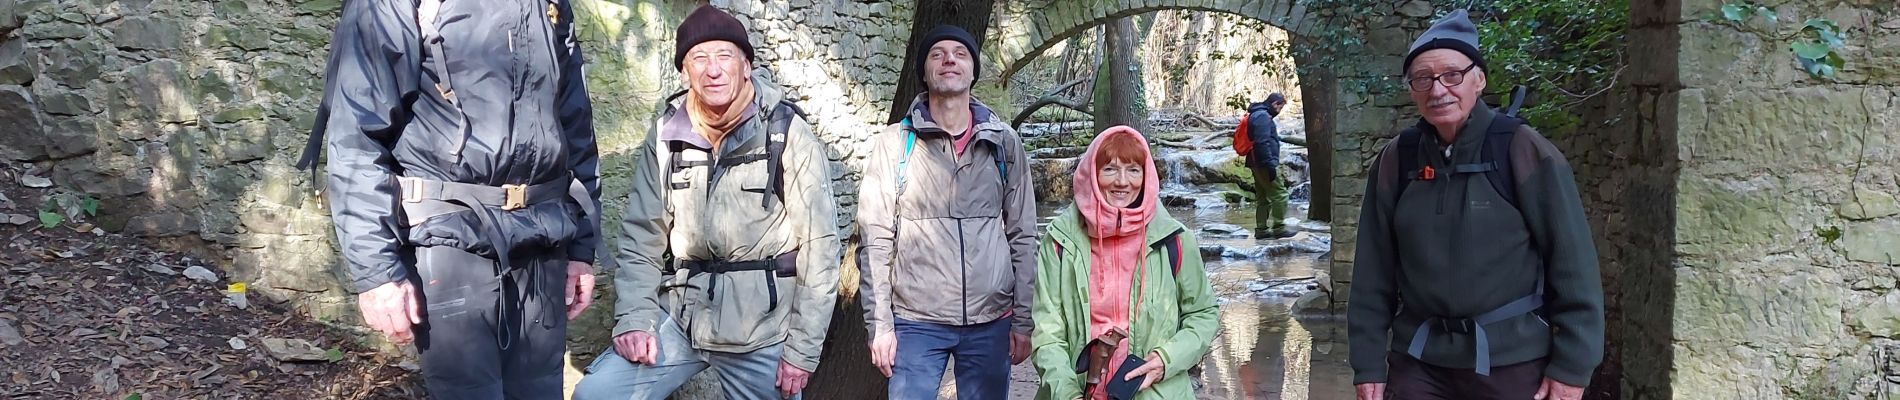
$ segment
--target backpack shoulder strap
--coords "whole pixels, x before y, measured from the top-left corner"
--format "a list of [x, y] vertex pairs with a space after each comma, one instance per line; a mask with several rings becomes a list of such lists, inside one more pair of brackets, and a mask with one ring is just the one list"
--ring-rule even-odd
[[[1396, 190], [1394, 196], [1401, 196], [1411, 181], [1420, 176], [1422, 165], [1418, 155], [1422, 133], [1418, 128], [1407, 128], [1402, 130], [1397, 138], [1395, 153], [1397, 157], [1398, 167], [1401, 175], [1396, 183]], [[1379, 168], [1375, 166], [1375, 171]]]
[[917, 137], [908, 117], [899, 122], [901, 127], [905, 135], [904, 144], [904, 150], [896, 168], [896, 197], [901, 198], [907, 186], [907, 177], [906, 172], [908, 163], [913, 152]]
[[773, 109], [767, 134], [766, 157], [768, 172], [768, 193], [763, 196], [762, 207], [770, 208], [773, 198], [783, 201], [783, 155], [790, 136], [789, 132], [791, 124], [795, 116], [804, 116], [802, 110], [789, 101], [782, 101]]
[[1500, 114], [1494, 118], [1487, 132], [1485, 140], [1480, 156], [1480, 161], [1493, 167], [1483, 173], [1499, 195], [1514, 207], [1518, 207], [1515, 176], [1510, 158], [1511, 148], [1519, 127], [1525, 124], [1523, 120], [1508, 115]]
[[1178, 277], [1183, 257], [1181, 246], [1180, 237], [1183, 231], [1177, 230], [1153, 245], [1154, 249], [1163, 254], [1167, 261], [1173, 275]]

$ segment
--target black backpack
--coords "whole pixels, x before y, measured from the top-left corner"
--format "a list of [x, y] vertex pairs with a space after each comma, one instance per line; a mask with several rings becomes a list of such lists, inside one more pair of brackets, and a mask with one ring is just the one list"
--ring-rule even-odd
[[[1518, 128], [1526, 123], [1516, 115], [1526, 94], [1525, 86], [1517, 86], [1507, 107], [1495, 117], [1487, 129], [1484, 144], [1480, 151], [1480, 161], [1475, 164], [1461, 164], [1452, 166], [1452, 170], [1443, 173], [1483, 173], [1496, 192], [1514, 208], [1518, 207], [1515, 176], [1510, 158], [1510, 150]], [[1404, 178], [1398, 182], [1395, 193], [1402, 195], [1409, 184], [1415, 180], [1433, 180], [1440, 172], [1423, 165], [1418, 156], [1423, 130], [1415, 126], [1402, 131], [1397, 138], [1396, 156]]]

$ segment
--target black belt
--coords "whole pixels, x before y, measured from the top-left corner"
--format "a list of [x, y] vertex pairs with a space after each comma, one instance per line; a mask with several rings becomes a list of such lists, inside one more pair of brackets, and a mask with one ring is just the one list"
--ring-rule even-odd
[[[491, 186], [408, 177], [398, 177], [397, 181], [405, 213], [410, 221], [421, 221], [431, 217], [471, 208], [467, 205], [424, 202], [430, 200], [444, 202], [473, 202], [481, 205], [498, 207], [504, 211], [513, 211], [535, 204], [572, 198], [579, 181], [565, 181], [557, 180], [531, 185], [513, 185]], [[582, 198], [576, 198], [584, 208], [591, 205]]]
[[[795, 277], [797, 272], [796, 265], [798, 250], [793, 250], [770, 259], [745, 261], [700, 260], [677, 260], [677, 267], [689, 272], [689, 276], [703, 273], [720, 274], [749, 271], [775, 271], [765, 276], [769, 292], [770, 305], [767, 312], [775, 310], [778, 304], [776, 278]], [[717, 278], [708, 282], [708, 297], [711, 298], [716, 289]]]

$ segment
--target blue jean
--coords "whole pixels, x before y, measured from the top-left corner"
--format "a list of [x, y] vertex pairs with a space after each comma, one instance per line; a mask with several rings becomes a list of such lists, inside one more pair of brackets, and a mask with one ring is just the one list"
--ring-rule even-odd
[[781, 343], [747, 353], [729, 353], [694, 349], [676, 323], [663, 323], [655, 340], [660, 349], [655, 365], [633, 364], [610, 348], [599, 356], [586, 370], [586, 376], [576, 385], [573, 400], [664, 400], [695, 375], [710, 367], [717, 371], [720, 385], [727, 399], [758, 400], [781, 400], [776, 384], [783, 348]]
[[1011, 319], [1004, 317], [992, 322], [963, 326], [946, 325], [895, 318], [894, 325], [897, 341], [897, 354], [889, 385], [890, 397], [894, 400], [936, 400], [948, 358], [954, 356], [957, 394], [960, 400], [981, 399], [1002, 399], [1007, 397], [1010, 371], [1009, 347]]

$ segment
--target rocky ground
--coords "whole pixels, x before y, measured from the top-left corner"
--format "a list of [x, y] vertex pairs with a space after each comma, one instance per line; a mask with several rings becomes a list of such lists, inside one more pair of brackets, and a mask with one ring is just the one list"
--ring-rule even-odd
[[423, 397], [419, 376], [404, 369], [394, 360], [350, 339], [349, 332], [308, 319], [252, 292], [231, 290], [233, 283], [191, 256], [151, 248], [148, 243], [95, 229], [78, 218], [64, 218], [57, 226], [45, 227], [37, 211], [54, 188], [46, 188], [30, 175], [0, 169], [0, 238], [6, 239], [0, 254], [0, 383], [0, 398], [122, 399], [235, 398], [413, 399]]

